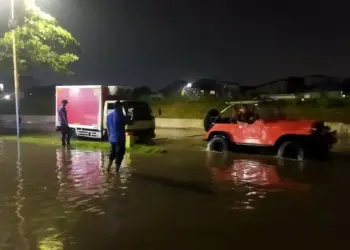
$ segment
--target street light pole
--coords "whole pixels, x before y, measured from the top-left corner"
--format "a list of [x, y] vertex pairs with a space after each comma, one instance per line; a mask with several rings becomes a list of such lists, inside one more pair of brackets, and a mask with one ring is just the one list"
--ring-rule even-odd
[[16, 122], [17, 136], [18, 140], [20, 137], [20, 133], [19, 114], [19, 103], [18, 99], [19, 85], [19, 78], [17, 64], [17, 60], [16, 41], [16, 27], [14, 21], [15, 23], [15, 11], [14, 0], [11, 0], [11, 18], [10, 22], [11, 22], [12, 33], [12, 37], [13, 63], [14, 85], [15, 95], [15, 100], [16, 118]]

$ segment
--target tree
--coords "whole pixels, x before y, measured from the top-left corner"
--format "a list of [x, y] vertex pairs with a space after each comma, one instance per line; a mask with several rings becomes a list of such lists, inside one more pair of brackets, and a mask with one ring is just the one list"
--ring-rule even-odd
[[[25, 9], [17, 27], [15, 28], [16, 34], [16, 41], [19, 71], [22, 72], [28, 69], [28, 67], [34, 67], [38, 65], [43, 65], [47, 66], [55, 72], [69, 74], [73, 74], [69, 68], [71, 64], [80, 58], [73, 52], [75, 48], [79, 48], [79, 43], [68, 31], [59, 26], [56, 19], [40, 10], [38, 7], [31, 7]], [[12, 68], [12, 36], [11, 31], [7, 31], [0, 40], [0, 69]]]

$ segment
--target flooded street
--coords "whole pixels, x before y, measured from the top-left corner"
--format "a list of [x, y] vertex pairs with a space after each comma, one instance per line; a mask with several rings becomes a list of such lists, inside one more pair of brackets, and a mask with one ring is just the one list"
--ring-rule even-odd
[[240, 247], [247, 249], [267, 248], [272, 249], [336, 248], [346, 243], [350, 218], [349, 213], [350, 168], [348, 156], [335, 156], [328, 162], [310, 162], [302, 163], [279, 161], [272, 157], [241, 155], [234, 154], [226, 157], [219, 154], [193, 151], [175, 152], [156, 156], [128, 155], [119, 174], [107, 174], [104, 167], [107, 163], [107, 157], [98, 152], [86, 152], [25, 144], [18, 146], [16, 142], [0, 142], [0, 249], [131, 249], [226, 249]]

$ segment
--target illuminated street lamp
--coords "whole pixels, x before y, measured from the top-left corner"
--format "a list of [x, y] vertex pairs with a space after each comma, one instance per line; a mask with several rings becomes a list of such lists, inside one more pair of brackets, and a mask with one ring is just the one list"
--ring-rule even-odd
[[191, 84], [190, 82], [186, 84], [183, 88], [181, 92], [181, 96], [185, 97], [187, 95], [188, 97], [188, 93], [187, 90], [192, 88], [192, 82]]

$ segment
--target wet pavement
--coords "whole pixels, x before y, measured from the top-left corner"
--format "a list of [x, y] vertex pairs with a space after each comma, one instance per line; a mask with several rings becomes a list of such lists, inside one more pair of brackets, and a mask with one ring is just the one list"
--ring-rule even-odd
[[107, 158], [101, 152], [86, 152], [25, 144], [19, 145], [15, 142], [0, 142], [0, 249], [150, 249], [225, 249], [234, 248], [255, 249], [259, 248], [268, 249], [334, 249], [346, 245], [350, 218], [349, 194], [350, 182], [350, 157], [344, 154], [336, 155], [327, 162], [303, 162], [281, 161], [269, 156], [227, 155], [195, 151], [171, 152], [163, 155], [147, 156], [128, 154], [119, 174], [107, 174], [105, 168]]

